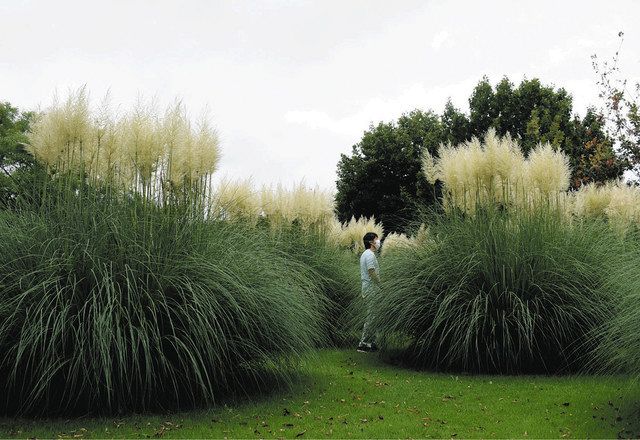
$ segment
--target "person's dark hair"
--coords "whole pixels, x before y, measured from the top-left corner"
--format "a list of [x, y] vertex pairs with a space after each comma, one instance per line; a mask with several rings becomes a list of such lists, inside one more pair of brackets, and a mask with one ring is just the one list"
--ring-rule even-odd
[[364, 235], [363, 240], [363, 244], [364, 242], [365, 249], [369, 249], [373, 241], [378, 238], [377, 234], [373, 232], [369, 232]]

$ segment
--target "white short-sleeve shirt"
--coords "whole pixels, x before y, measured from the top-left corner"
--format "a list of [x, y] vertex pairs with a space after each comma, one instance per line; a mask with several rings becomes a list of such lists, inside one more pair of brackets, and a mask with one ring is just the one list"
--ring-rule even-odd
[[361, 279], [362, 283], [362, 292], [368, 291], [374, 287], [373, 281], [370, 278], [368, 270], [370, 269], [374, 269], [377, 275], [380, 276], [380, 271], [377, 259], [374, 252], [370, 249], [366, 249], [362, 254], [360, 258]]

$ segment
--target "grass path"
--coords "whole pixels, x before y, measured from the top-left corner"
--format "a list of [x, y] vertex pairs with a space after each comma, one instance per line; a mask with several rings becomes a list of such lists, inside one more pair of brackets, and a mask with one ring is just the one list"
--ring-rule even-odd
[[0, 418], [0, 438], [203, 438], [208, 437], [227, 438], [361, 438], [365, 437], [406, 438], [478, 438], [528, 437], [535, 438], [608, 438], [640, 436], [640, 386], [620, 378], [516, 376], [461, 376], [410, 371], [392, 367], [383, 363], [374, 355], [341, 350], [322, 352], [308, 363], [308, 374], [289, 391], [277, 393], [271, 396], [205, 410], [159, 415], [136, 415], [123, 418], [86, 418], [67, 420], [33, 420]]

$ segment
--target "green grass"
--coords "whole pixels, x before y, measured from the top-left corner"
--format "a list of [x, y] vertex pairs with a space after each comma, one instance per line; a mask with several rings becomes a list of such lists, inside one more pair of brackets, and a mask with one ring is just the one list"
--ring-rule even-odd
[[610, 377], [573, 376], [569, 377], [529, 376], [477, 376], [438, 374], [399, 369], [385, 364], [372, 354], [362, 354], [349, 350], [337, 351], [321, 351], [317, 358], [308, 361], [306, 376], [289, 390], [275, 393], [268, 397], [232, 402], [206, 410], [152, 415], [137, 415], [120, 418], [93, 418], [45, 420], [0, 419], [0, 438], [105, 438], [190, 438], [221, 437], [238, 438], [297, 438], [431, 437], [484, 438], [519, 437], [542, 438], [610, 438], [640, 435], [638, 416], [640, 386], [622, 376]]

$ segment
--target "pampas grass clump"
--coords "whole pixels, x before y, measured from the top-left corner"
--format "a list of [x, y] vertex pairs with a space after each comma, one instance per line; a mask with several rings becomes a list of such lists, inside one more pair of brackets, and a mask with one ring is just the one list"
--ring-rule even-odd
[[637, 260], [640, 254], [636, 253], [635, 257], [621, 263], [611, 275], [623, 280], [621, 288], [613, 305], [614, 311], [612, 319], [606, 322], [594, 332], [595, 336], [600, 342], [594, 353], [594, 358], [589, 364], [595, 371], [606, 374], [619, 373], [627, 373], [632, 375], [636, 380], [640, 380], [640, 279], [637, 269]]
[[[516, 141], [508, 136], [499, 138], [490, 130], [481, 143], [477, 138], [455, 147], [441, 146], [437, 160], [425, 154], [422, 169], [430, 180], [439, 179], [443, 184], [444, 213], [429, 224], [429, 234], [417, 233], [413, 246], [398, 246], [385, 256], [385, 273], [381, 295], [377, 298], [375, 326], [388, 351], [397, 347], [399, 358], [421, 367], [503, 373], [575, 371], [585, 365], [599, 341], [598, 330], [612, 319], [619, 293], [627, 291], [626, 280], [640, 278], [640, 272], [624, 263], [637, 258], [636, 245], [629, 245], [607, 223], [584, 217], [579, 221], [572, 217], [573, 212], [598, 216], [605, 215], [613, 224], [617, 218], [633, 219], [636, 215], [635, 191], [612, 185], [602, 190], [588, 187], [575, 196], [567, 193], [570, 172], [567, 156], [548, 145], [538, 145], [525, 159]], [[627, 276], [621, 276], [618, 267], [628, 267]]]
[[378, 313], [374, 324], [386, 349], [404, 361], [418, 367], [492, 373], [551, 372], [555, 373], [579, 370], [585, 364], [598, 341], [592, 334], [612, 317], [612, 307], [627, 281], [615, 268], [638, 255], [607, 225], [601, 222], [581, 222], [574, 225], [562, 220], [560, 210], [540, 208], [534, 212], [524, 210], [516, 212], [477, 211], [475, 215], [447, 214], [430, 225], [434, 242], [399, 248], [385, 256], [382, 290], [375, 307]]
[[216, 134], [206, 123], [194, 128], [180, 104], [160, 116], [149, 106], [139, 106], [122, 118], [91, 110], [84, 89], [41, 116], [30, 135], [30, 150], [48, 171], [48, 178], [37, 184], [38, 197], [16, 209], [0, 211], [0, 389], [0, 412], [49, 414], [97, 412], [109, 413], [193, 406], [212, 403], [227, 394], [271, 387], [273, 378], [290, 380], [293, 365], [324, 340], [323, 325], [327, 300], [320, 287], [328, 276], [283, 251], [269, 232], [234, 217], [241, 212], [255, 212], [255, 202], [240, 204], [247, 185], [238, 184], [232, 194], [219, 193], [225, 211], [221, 216], [212, 210], [210, 183], [219, 156]]

